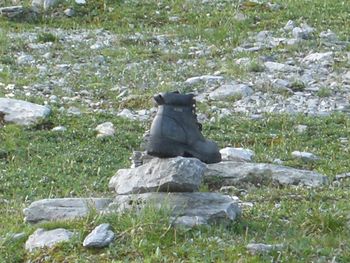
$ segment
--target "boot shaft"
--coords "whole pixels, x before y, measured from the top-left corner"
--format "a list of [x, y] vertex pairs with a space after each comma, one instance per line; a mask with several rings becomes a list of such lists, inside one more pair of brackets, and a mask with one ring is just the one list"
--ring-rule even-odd
[[158, 109], [156, 116], [152, 124], [150, 131], [151, 135], [155, 135], [170, 138], [180, 142], [187, 143], [191, 143], [197, 140], [205, 140], [199, 128], [198, 124], [197, 119], [193, 111], [193, 107], [186, 106], [170, 105], [160, 105]]

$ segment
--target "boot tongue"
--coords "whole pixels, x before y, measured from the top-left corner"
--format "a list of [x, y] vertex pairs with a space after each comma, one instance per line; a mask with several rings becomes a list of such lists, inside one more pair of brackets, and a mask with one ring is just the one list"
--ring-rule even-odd
[[169, 93], [161, 93], [155, 96], [154, 97], [154, 98], [158, 105], [163, 105], [184, 106], [192, 106], [193, 104], [193, 100], [194, 94], [180, 94], [177, 92], [173, 92]]

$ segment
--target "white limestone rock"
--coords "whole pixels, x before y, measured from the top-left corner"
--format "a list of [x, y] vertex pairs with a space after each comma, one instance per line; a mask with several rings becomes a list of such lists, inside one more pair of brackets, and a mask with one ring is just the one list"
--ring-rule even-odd
[[109, 137], [113, 137], [115, 134], [115, 130], [114, 126], [112, 122], [104, 122], [106, 123], [99, 124], [94, 130], [98, 132], [97, 137], [98, 138]]
[[67, 128], [63, 126], [57, 126], [53, 128], [52, 127], [51, 131], [56, 132], [63, 132], [67, 131]]
[[25, 244], [25, 249], [31, 252], [36, 249], [46, 247], [51, 247], [58, 243], [66, 241], [68, 241], [73, 237], [74, 233], [65, 229], [61, 228], [56, 229], [47, 231], [41, 228], [39, 228], [29, 237]]
[[20, 100], [4, 98], [0, 98], [0, 111], [4, 116], [4, 121], [7, 122], [14, 123], [20, 125], [26, 126], [34, 124], [50, 115], [51, 111], [48, 107], [32, 103]]

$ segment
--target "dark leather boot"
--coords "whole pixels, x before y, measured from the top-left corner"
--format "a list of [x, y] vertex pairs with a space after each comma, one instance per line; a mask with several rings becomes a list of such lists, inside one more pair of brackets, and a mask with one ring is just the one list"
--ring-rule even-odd
[[195, 102], [193, 94], [180, 94], [176, 92], [170, 93], [163, 93], [153, 96], [158, 106], [158, 110], [151, 126], [149, 141], [147, 147], [147, 154], [159, 157], [171, 157], [180, 156], [197, 158], [206, 163], [215, 163], [221, 161], [221, 155], [215, 142], [205, 139], [201, 132], [201, 125], [197, 122], [197, 118], [195, 112]]

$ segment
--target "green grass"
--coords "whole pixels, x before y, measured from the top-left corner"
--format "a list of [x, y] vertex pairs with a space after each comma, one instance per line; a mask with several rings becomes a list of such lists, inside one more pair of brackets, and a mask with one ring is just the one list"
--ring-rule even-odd
[[[288, 247], [280, 254], [285, 262], [297, 262], [300, 256], [307, 262], [323, 254], [328, 258], [332, 251], [337, 251], [338, 258], [343, 262], [350, 258], [343, 240], [349, 240], [347, 218], [350, 207], [348, 203], [349, 194], [346, 185], [336, 188], [328, 187], [313, 190], [304, 188], [262, 188], [239, 197], [245, 201], [254, 202], [254, 207], [245, 209], [241, 220], [227, 227], [220, 226], [194, 229], [190, 231], [176, 230], [169, 227], [166, 214], [146, 210], [142, 216], [136, 216], [131, 214], [104, 216], [93, 215], [84, 220], [58, 224], [54, 223], [42, 226], [49, 229], [61, 226], [80, 232], [78, 238], [67, 244], [32, 254], [25, 254], [22, 248], [25, 239], [0, 243], [0, 253], [5, 261], [13, 257], [20, 262], [23, 257], [38, 261], [48, 256], [47, 262], [57, 262], [63, 258], [93, 262], [101, 257], [102, 262], [109, 262], [113, 260], [148, 261], [175, 261], [179, 258], [189, 261], [196, 261], [206, 258], [208, 262], [230, 262], [240, 260], [251, 262], [266, 262], [273, 258], [277, 259], [278, 254], [251, 256], [244, 250], [248, 242], [283, 243]], [[117, 169], [129, 166], [128, 158], [132, 149], [138, 149], [140, 138], [145, 127], [139, 124], [113, 118], [107, 115], [89, 115], [77, 118], [67, 118], [56, 113], [45, 125], [26, 129], [11, 125], [5, 126], [0, 132], [2, 143], [2, 150], [6, 152], [0, 163], [2, 183], [0, 190], [1, 210], [2, 236], [10, 232], [25, 232], [28, 236], [36, 227], [24, 225], [21, 210], [24, 206], [37, 199], [52, 197], [87, 196], [112, 196], [107, 190], [108, 181]], [[221, 147], [230, 145], [255, 150], [257, 162], [269, 162], [276, 157], [286, 160], [286, 164], [296, 168], [311, 169], [327, 175], [331, 178], [335, 175], [349, 170], [348, 146], [344, 149], [337, 140], [341, 137], [350, 137], [350, 118], [344, 115], [334, 115], [324, 118], [317, 118], [278, 116], [271, 116], [259, 122], [238, 117], [224, 120], [205, 126], [205, 135], [217, 141]], [[81, 245], [83, 239], [91, 228], [103, 222], [110, 222], [117, 233], [123, 233], [114, 244], [103, 250], [86, 250]], [[112, 121], [116, 127], [123, 127], [123, 131], [118, 129], [116, 138], [97, 140], [92, 130], [97, 124], [108, 120]], [[290, 153], [295, 149], [300, 150], [311, 151], [321, 157], [320, 161], [311, 164], [303, 163], [291, 158]], [[69, 129], [66, 133], [55, 133], [42, 128], [63, 125]], [[293, 128], [298, 124], [309, 125], [306, 134], [297, 134]], [[220, 243], [214, 240], [220, 238]]]
[[[142, 134], [151, 124], [127, 121], [108, 114], [84, 114], [79, 117], [68, 117], [58, 112], [58, 106], [54, 106], [52, 115], [47, 121], [33, 127], [25, 128], [12, 125], [0, 126], [0, 238], [0, 258], [0, 262], [123, 262], [329, 262], [350, 262], [348, 213], [350, 212], [348, 182], [316, 189], [297, 187], [266, 187], [254, 189], [239, 197], [246, 202], [254, 202], [254, 207], [245, 207], [241, 219], [227, 226], [204, 227], [187, 230], [169, 228], [168, 211], [156, 212], [151, 206], [141, 214], [131, 213], [103, 216], [92, 213], [85, 219], [59, 223], [50, 223], [34, 226], [24, 223], [22, 210], [34, 200], [59, 197], [113, 197], [108, 190], [108, 181], [118, 169], [128, 167], [131, 151], [139, 149]], [[350, 6], [346, 1], [304, 0], [295, 1], [287, 0], [274, 1], [283, 7], [278, 11], [272, 11], [260, 5], [250, 7], [239, 5], [237, 1], [210, 1], [201, 4], [197, 1], [111, 1], [89, 1], [83, 6], [76, 5], [73, 0], [63, 2], [53, 9], [59, 13], [71, 6], [77, 11], [72, 19], [61, 15], [51, 17], [50, 12], [30, 21], [0, 19], [0, 66], [5, 68], [0, 73], [0, 82], [20, 87], [44, 83], [66, 77], [65, 86], [76, 92], [87, 90], [91, 93], [94, 101], [102, 101], [103, 107], [142, 109], [152, 107], [150, 99], [155, 92], [177, 89], [188, 92], [190, 88], [181, 85], [189, 77], [220, 71], [223, 76], [235, 79], [248, 79], [249, 75], [263, 70], [256, 62], [260, 55], [278, 55], [284, 58], [293, 56], [304, 50], [318, 49], [317, 40], [283, 49], [263, 50], [253, 54], [232, 54], [233, 49], [244, 42], [249, 33], [282, 28], [290, 18], [298, 23], [305, 22], [316, 29], [315, 35], [330, 28], [343, 40], [349, 40], [350, 28], [345, 26], [350, 19]], [[261, 120], [251, 120], [239, 115], [203, 125], [205, 136], [214, 140], [222, 147], [231, 146], [248, 148], [255, 151], [257, 162], [271, 162], [276, 158], [284, 160], [284, 164], [292, 167], [313, 170], [329, 176], [331, 182], [335, 175], [350, 171], [349, 145], [340, 143], [340, 138], [350, 138], [350, 117], [344, 114], [333, 114], [327, 117], [285, 116], [267, 115]], [[83, 63], [81, 72], [53, 72], [46, 76], [39, 76], [37, 68], [15, 65], [18, 53], [31, 53], [26, 38], [12, 40], [9, 35], [35, 31], [38, 43], [53, 42], [52, 55], [62, 63], [70, 64]], [[88, 43], [82, 43], [68, 50], [55, 31], [58, 27], [65, 30], [106, 29], [117, 35], [116, 42], [104, 49], [92, 51]], [[29, 254], [23, 248], [26, 238], [39, 226], [49, 229], [62, 226], [79, 234], [70, 242]], [[109, 222], [119, 237], [110, 247], [99, 250], [84, 249], [81, 241], [97, 224]], [[286, 246], [281, 253], [273, 252], [263, 255], [250, 255], [245, 248], [250, 241], [274, 244], [282, 243]], [[116, 137], [98, 140], [93, 130], [99, 123], [112, 120], [116, 128]], [[321, 159], [309, 164], [291, 157], [291, 152], [296, 150], [312, 152]], [[124, 101], [117, 99], [118, 94], [112, 88], [125, 85], [135, 97], [130, 97]], [[249, 69], [243, 69], [234, 63], [236, 59], [245, 56], [254, 59]], [[154, 39], [154, 35], [165, 35], [173, 52], [167, 52]], [[48, 98], [44, 96], [29, 96], [26, 100], [43, 103]], [[234, 19], [234, 14], [239, 11], [247, 15], [247, 20], [239, 22]], [[6, 235], [24, 231], [25, 237], [15, 241]], [[296, 79], [292, 86], [293, 91], [302, 91], [306, 87]], [[66, 126], [67, 132], [55, 133], [49, 130], [57, 125]], [[96, 55], [104, 55], [106, 65], [94, 65]], [[308, 125], [307, 131], [300, 134], [294, 130], [297, 124]], [[54, 84], [53, 94], [64, 96], [66, 92]], [[129, 38], [136, 33], [141, 33], [144, 38], [138, 42]], [[349, 66], [343, 62], [337, 62], [334, 71]], [[201, 111], [208, 113], [210, 105], [198, 104]], [[78, 100], [74, 105], [83, 109], [88, 106]], [[329, 96], [322, 88], [317, 95], [321, 97]], [[44, 53], [39, 50], [34, 57], [41, 60]], [[179, 16], [178, 23], [168, 19], [173, 16]], [[201, 57], [192, 51], [207, 51]], [[202, 185], [201, 190], [211, 189], [208, 185]], [[0, 95], [7, 92], [0, 85]], [[0, 5], [12, 5], [7, 0]], [[15, 98], [25, 98], [22, 93]], [[28, 0], [23, 5], [31, 5]]]

